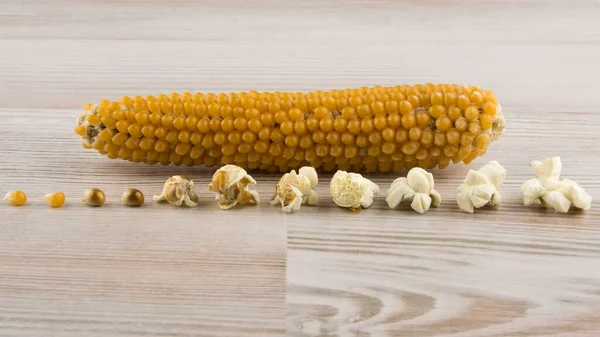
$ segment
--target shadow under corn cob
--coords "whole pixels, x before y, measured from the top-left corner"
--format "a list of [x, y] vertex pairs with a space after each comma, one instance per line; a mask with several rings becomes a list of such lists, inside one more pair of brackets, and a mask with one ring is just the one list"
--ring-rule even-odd
[[474, 86], [424, 84], [386, 87], [381, 86], [303, 93], [253, 91], [224, 94], [189, 93], [140, 97], [125, 97], [113, 102], [104, 100], [97, 104], [86, 104], [84, 113], [78, 118], [75, 132], [83, 138], [83, 147], [94, 149], [108, 157], [151, 164], [198, 165], [209, 166], [235, 164], [247, 169], [257, 169], [272, 172], [284, 172], [304, 166], [311, 166], [324, 171], [338, 170], [377, 172], [399, 171], [417, 166], [429, 169], [436, 167], [445, 168], [451, 161], [469, 163], [477, 157], [485, 154], [488, 144], [498, 138], [504, 130], [504, 121], [500, 107], [493, 93]]

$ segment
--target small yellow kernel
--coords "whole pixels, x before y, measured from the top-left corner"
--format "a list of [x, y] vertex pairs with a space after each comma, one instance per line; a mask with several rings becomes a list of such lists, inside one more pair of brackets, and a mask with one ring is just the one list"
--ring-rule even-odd
[[94, 114], [91, 114], [87, 116], [87, 120], [91, 125], [95, 125], [96, 126], [100, 125], [101, 121], [100, 117], [98, 115]]
[[54, 193], [49, 193], [44, 196], [44, 199], [48, 205], [49, 206], [55, 208], [63, 206], [65, 202], [65, 196], [63, 192], [56, 192]]
[[445, 106], [441, 105], [435, 105], [429, 108], [429, 112], [432, 118], [436, 119], [438, 118], [446, 112], [446, 110]]
[[477, 121], [472, 121], [474, 122], [470, 122], [468, 127], [468, 131], [475, 136], [477, 136], [481, 133], [482, 129], [480, 123]]
[[479, 91], [475, 91], [471, 94], [470, 99], [470, 101], [477, 107], [479, 107], [483, 105], [485, 101], [483, 96]]
[[24, 205], [27, 201], [27, 197], [25, 193], [23, 191], [19, 190], [14, 190], [7, 193], [4, 198], [7, 202], [13, 206], [20, 206]]
[[478, 109], [474, 106], [470, 106], [465, 109], [465, 114], [464, 112], [465, 118], [469, 121], [474, 121], [478, 119], [479, 117], [479, 109]]
[[97, 137], [102, 141], [104, 142], [108, 142], [111, 141], [111, 140], [114, 135], [114, 131], [113, 131], [109, 129], [105, 129], [101, 131], [100, 132]]
[[102, 124], [108, 128], [114, 128], [116, 124], [117, 121], [116, 120], [112, 115], [108, 115], [101, 118], [101, 120]]
[[399, 110], [400, 114], [405, 115], [412, 114], [413, 110], [414, 110], [412, 105], [409, 101], [405, 100], [404, 100], [399, 103]]
[[462, 115], [462, 113], [459, 107], [455, 106], [451, 106], [447, 109], [448, 112], [448, 116], [454, 121], [458, 120]]
[[444, 132], [448, 130], [452, 127], [452, 120], [446, 115], [444, 115], [437, 119], [435, 124], [437, 129], [443, 132]]
[[432, 92], [431, 95], [430, 99], [431, 101], [431, 105], [442, 105], [444, 102], [444, 94], [441, 92]]
[[483, 130], [487, 130], [491, 128], [493, 124], [494, 120], [494, 116], [492, 115], [487, 114], [483, 114], [478, 118], [480, 118], [481, 128]]
[[75, 133], [80, 136], [84, 136], [86, 134], [87, 130], [83, 125], [79, 125], [75, 127], [74, 130]]
[[457, 100], [457, 104], [459, 108], [463, 111], [472, 104], [468, 96], [464, 94], [462, 94], [458, 96]]
[[490, 102], [486, 102], [484, 105], [483, 112], [484, 114], [494, 116], [497, 112], [497, 104]]

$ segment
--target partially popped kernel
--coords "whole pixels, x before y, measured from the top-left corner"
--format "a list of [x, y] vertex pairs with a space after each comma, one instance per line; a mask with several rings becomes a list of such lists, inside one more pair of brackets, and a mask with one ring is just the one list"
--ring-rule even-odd
[[176, 206], [182, 206], [195, 207], [197, 206], [198, 198], [193, 189], [194, 185], [193, 181], [186, 176], [182, 175], [176, 175], [166, 180], [162, 192], [153, 196], [154, 200], [159, 202], [164, 201]]
[[254, 190], [249, 190], [247, 185], [253, 185], [257, 183], [245, 170], [238, 166], [234, 165], [225, 165], [216, 171], [212, 178], [211, 184], [209, 184], [209, 190], [215, 192], [215, 199], [221, 209], [229, 209], [238, 204], [244, 204], [253, 203], [258, 205], [260, 201], [258, 192]]
[[361, 208], [367, 208], [371, 206], [375, 197], [379, 192], [379, 187], [371, 181], [356, 173], [349, 173], [345, 171], [338, 170], [331, 180], [330, 187], [330, 191], [333, 200], [338, 206], [358, 210]]
[[283, 211], [288, 212], [299, 210], [302, 204], [316, 205], [318, 201], [318, 196], [315, 190], [315, 188], [318, 183], [318, 178], [316, 170], [312, 167], [306, 166], [299, 169], [298, 174], [294, 170], [282, 176], [276, 186], [276, 191], [271, 200], [271, 204], [275, 205], [279, 202], [281, 203]]

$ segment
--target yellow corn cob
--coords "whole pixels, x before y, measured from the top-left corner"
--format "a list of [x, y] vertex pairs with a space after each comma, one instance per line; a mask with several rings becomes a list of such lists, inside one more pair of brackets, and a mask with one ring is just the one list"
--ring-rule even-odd
[[486, 152], [488, 144], [500, 136], [504, 128], [504, 120], [499, 106], [493, 93], [474, 86], [424, 84], [384, 87], [380, 86], [304, 93], [254, 91], [225, 94], [188, 93], [129, 98], [125, 97], [116, 102], [104, 100], [97, 104], [86, 104], [84, 113], [78, 118], [75, 132], [83, 138], [83, 147], [94, 149], [108, 157], [155, 164], [220, 166], [226, 164], [235, 164], [246, 169], [284, 172], [303, 166], [311, 166], [324, 171], [336, 170], [378, 172], [399, 171], [417, 166], [429, 169], [436, 167], [445, 168], [451, 161], [469, 163]]

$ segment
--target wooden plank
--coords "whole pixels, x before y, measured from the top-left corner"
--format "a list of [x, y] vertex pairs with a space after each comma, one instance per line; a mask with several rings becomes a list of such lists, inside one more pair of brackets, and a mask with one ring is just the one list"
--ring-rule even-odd
[[[22, 187], [31, 200], [23, 209], [0, 204], [0, 336], [280, 336], [285, 330], [289, 336], [595, 336], [600, 334], [600, 273], [596, 267], [600, 252], [600, 154], [599, 111], [600, 7], [596, 1], [465, 1], [458, 3], [438, 1], [304, 1], [300, 2], [148, 0], [112, 1], [6, 1], [0, 6], [0, 193]], [[386, 188], [397, 175], [367, 175], [383, 188], [373, 207], [355, 215], [335, 206], [328, 196], [329, 174], [323, 174], [317, 190], [322, 200], [317, 207], [304, 207], [296, 214], [285, 214], [268, 202], [278, 175], [256, 174], [262, 205], [223, 212], [206, 189], [212, 169], [152, 166], [108, 159], [81, 148], [71, 128], [83, 104], [127, 95], [167, 93], [172, 91], [307, 90], [424, 82], [477, 84], [496, 93], [508, 121], [506, 133], [486, 154], [468, 167], [460, 165], [433, 172], [444, 201], [441, 207], [419, 216], [407, 206], [391, 211], [384, 202]], [[534, 174], [527, 163], [553, 155], [563, 157], [563, 176], [577, 181], [595, 198], [591, 211], [565, 215], [521, 205], [520, 185]], [[501, 191], [505, 202], [497, 209], [482, 209], [471, 215], [458, 212], [454, 193], [470, 167], [478, 167], [489, 160], [499, 160], [510, 172]], [[149, 201], [168, 176], [178, 173], [187, 174], [196, 180], [201, 205], [194, 209], [176, 209]], [[116, 204], [119, 196], [128, 186], [142, 189], [149, 202], [141, 209], [127, 209]], [[78, 203], [84, 189], [94, 186], [104, 189], [110, 201], [105, 208], [92, 209]], [[69, 202], [64, 209], [49, 209], [41, 199], [45, 192], [63, 189]]]

